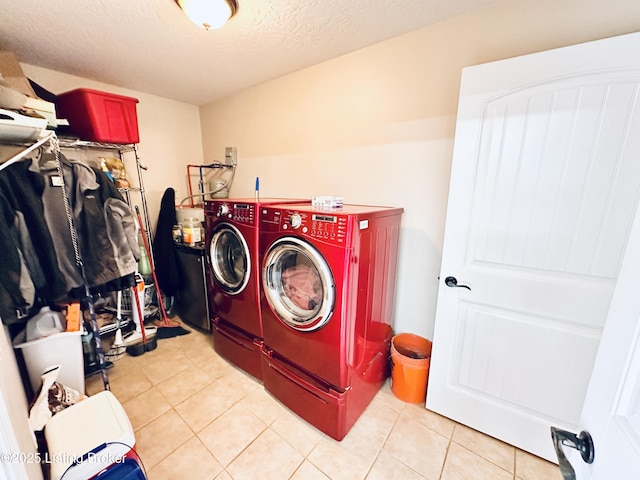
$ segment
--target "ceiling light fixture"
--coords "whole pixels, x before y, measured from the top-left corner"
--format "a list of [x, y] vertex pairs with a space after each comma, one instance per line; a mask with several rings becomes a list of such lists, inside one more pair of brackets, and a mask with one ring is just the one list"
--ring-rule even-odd
[[238, 8], [236, 0], [176, 0], [177, 3], [191, 21], [200, 27], [206, 30], [220, 28], [235, 14]]

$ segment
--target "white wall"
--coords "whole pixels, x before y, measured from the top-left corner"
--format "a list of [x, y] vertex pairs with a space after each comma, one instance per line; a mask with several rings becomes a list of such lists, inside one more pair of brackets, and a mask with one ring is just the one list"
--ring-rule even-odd
[[[54, 94], [58, 94], [78, 88], [88, 88], [138, 98], [137, 113], [140, 137], [139, 150], [140, 157], [148, 169], [142, 173], [148, 206], [150, 211], [150, 223], [153, 230], [157, 221], [161, 199], [167, 187], [175, 188], [177, 201], [188, 195], [187, 164], [201, 164], [203, 160], [199, 113], [198, 107], [168, 99], [122, 88], [26, 64], [21, 64], [26, 76]], [[132, 176], [134, 166], [128, 163], [128, 175]], [[139, 197], [132, 193], [132, 200], [139, 204]], [[128, 160], [133, 156], [129, 155]]]
[[[0, 453], [11, 453], [16, 454], [22, 452], [33, 461], [15, 462], [0, 462], [0, 478], [25, 479], [37, 480], [43, 478], [40, 464], [36, 461], [37, 447], [36, 439], [28, 421], [29, 405], [19, 373], [18, 368], [7, 329], [4, 325], [0, 325]], [[8, 477], [3, 477], [3, 472]]]
[[402, 226], [395, 320], [396, 332], [412, 332], [432, 339], [457, 102], [461, 69], [466, 66], [634, 31], [640, 28], [640, 3], [634, 0], [613, 0], [605, 3], [598, 0], [539, 0], [535, 2], [504, 0], [478, 11], [455, 17], [440, 23], [384, 42], [252, 88], [201, 108], [202, 135], [205, 158], [222, 156], [225, 146], [235, 146], [238, 151], [238, 166], [231, 196], [252, 196], [256, 176], [260, 176], [261, 196], [308, 196], [320, 194], [343, 195], [345, 202], [400, 206], [405, 209]]
[[167, 187], [175, 188], [177, 202], [187, 195], [186, 165], [222, 161], [226, 145], [238, 148], [238, 167], [231, 196], [252, 196], [256, 175], [261, 178], [261, 196], [309, 196], [317, 194], [342, 195], [346, 202], [402, 206], [404, 210], [396, 304], [396, 332], [410, 332], [432, 338], [459, 82], [462, 67], [634, 31], [640, 29], [640, 3], [635, 0], [537, 0], [499, 0], [489, 7], [456, 17], [257, 86], [199, 109], [195, 106], [23, 64], [26, 75], [55, 94], [83, 86], [139, 98], [140, 154], [149, 171], [143, 173], [152, 226], [156, 223], [161, 196]]

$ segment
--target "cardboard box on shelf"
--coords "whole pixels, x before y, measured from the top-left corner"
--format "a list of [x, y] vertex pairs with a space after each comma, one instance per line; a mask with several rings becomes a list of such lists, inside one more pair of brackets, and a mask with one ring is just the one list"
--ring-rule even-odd
[[56, 114], [55, 104], [51, 102], [46, 101], [39, 98], [27, 97], [23, 107], [24, 109], [32, 111], [46, 119], [49, 127], [56, 128], [59, 124]]
[[25, 75], [17, 58], [13, 52], [7, 51], [0, 51], [0, 73], [3, 79], [14, 89], [27, 96], [23, 109], [30, 110], [47, 119], [48, 126], [56, 128], [57, 124], [55, 107], [54, 103], [46, 101], [38, 97], [31, 85], [30, 81]]
[[38, 98], [24, 73], [14, 53], [9, 51], [0, 51], [0, 73], [5, 81], [7, 81], [13, 88], [30, 97]]

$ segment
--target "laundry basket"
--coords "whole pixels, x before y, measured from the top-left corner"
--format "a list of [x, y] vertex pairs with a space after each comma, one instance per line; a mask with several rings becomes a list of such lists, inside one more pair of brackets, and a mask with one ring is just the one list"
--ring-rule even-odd
[[[158, 314], [158, 307], [153, 304], [157, 301], [155, 287], [153, 284], [145, 284], [144, 289], [144, 294], [141, 299], [142, 300], [141, 305], [144, 309], [144, 318], [146, 319], [155, 315]], [[136, 306], [132, 304], [132, 296], [127, 293], [123, 293], [121, 301], [122, 301], [121, 312], [124, 317], [133, 317]], [[115, 305], [115, 293], [112, 301]]]
[[391, 389], [396, 397], [408, 403], [425, 403], [427, 388], [432, 342], [414, 334], [404, 333], [393, 336], [391, 344], [392, 380]]

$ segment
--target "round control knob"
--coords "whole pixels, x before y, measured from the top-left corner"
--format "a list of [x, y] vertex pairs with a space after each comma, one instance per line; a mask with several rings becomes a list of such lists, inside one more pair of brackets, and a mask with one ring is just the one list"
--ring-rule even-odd
[[229, 212], [229, 207], [227, 204], [223, 204], [219, 206], [218, 215], [220, 216], [224, 216], [228, 214]]
[[296, 229], [300, 227], [302, 223], [302, 219], [300, 215], [296, 213], [297, 214], [292, 214], [290, 218], [290, 224], [292, 228]]

